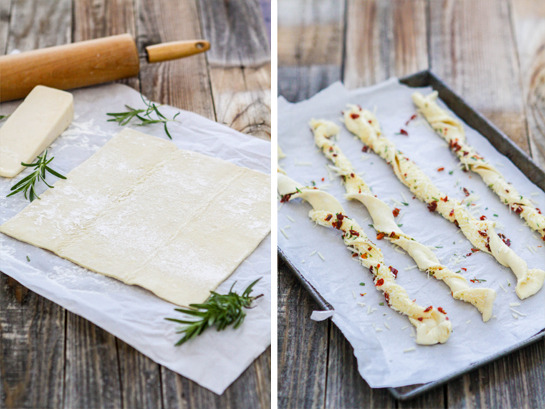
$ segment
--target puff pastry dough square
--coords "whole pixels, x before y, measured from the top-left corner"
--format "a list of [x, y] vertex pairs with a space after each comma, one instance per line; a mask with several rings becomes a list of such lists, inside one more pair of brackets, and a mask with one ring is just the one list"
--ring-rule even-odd
[[16, 216], [1, 226], [0, 231], [17, 239], [48, 250], [85, 268], [149, 290], [164, 299], [179, 305], [201, 302], [256, 248], [270, 230], [270, 176], [219, 159], [180, 149], [170, 142], [125, 128], [94, 155], [67, 175], [67, 180], [61, 180]]

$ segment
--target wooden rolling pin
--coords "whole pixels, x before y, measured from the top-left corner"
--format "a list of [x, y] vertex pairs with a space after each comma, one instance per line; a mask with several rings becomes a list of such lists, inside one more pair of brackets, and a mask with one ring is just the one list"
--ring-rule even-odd
[[[139, 71], [139, 57], [137, 47], [131, 35], [127, 34], [114, 36], [36, 50], [15, 54], [0, 56], [0, 102], [12, 100], [25, 97], [37, 85], [43, 85], [63, 90], [87, 86], [112, 81], [137, 75]], [[202, 40], [193, 40], [165, 43], [146, 47], [147, 61], [152, 62], [157, 62], [181, 58], [207, 51], [210, 47], [209, 42]]]

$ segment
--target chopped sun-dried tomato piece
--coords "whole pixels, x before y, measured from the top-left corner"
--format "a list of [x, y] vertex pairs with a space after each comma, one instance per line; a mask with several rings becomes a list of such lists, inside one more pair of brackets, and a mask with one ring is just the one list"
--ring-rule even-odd
[[382, 286], [384, 284], [384, 280], [383, 278], [379, 278], [381, 279], [377, 280], [376, 284], [377, 288], [378, 286]]
[[484, 215], [483, 214], [480, 218], [481, 221], [486, 220], [486, 216]]
[[432, 308], [434, 307], [430, 306], [428, 307], [423, 311], [426, 313], [432, 310]]
[[400, 211], [400, 209], [398, 208], [394, 208], [394, 210], [392, 212], [394, 217], [397, 217], [399, 215]]
[[385, 234], [383, 233], [378, 233], [376, 237], [377, 240], [382, 240], [385, 236]]
[[436, 170], [439, 172], [445, 171], [443, 170], [446, 168], [443, 167], [441, 167]]
[[500, 233], [498, 233], [498, 235], [507, 246], [510, 247], [511, 243], [510, 239], [507, 238], [504, 234]]
[[465, 188], [462, 189], [466, 197], [467, 197], [471, 194], [470, 193], [467, 188], [463, 187]]
[[328, 214], [325, 219], [325, 221], [327, 221], [331, 220], [332, 216], [332, 214]]
[[415, 114], [414, 114], [405, 122], [405, 126], [408, 126], [411, 121], [415, 119], [416, 119], [417, 115]]
[[355, 236], [359, 236], [359, 232], [356, 231], [352, 229], [349, 230], [349, 231], [351, 235]]
[[450, 142], [450, 147], [454, 152], [458, 152], [462, 147], [458, 144], [458, 140], [457, 139], [455, 140]]
[[446, 315], [447, 314], [445, 310], [441, 307], [438, 307], [437, 310], [442, 313]]
[[518, 207], [512, 206], [512, 210], [516, 213], [519, 214], [523, 212], [523, 210], [522, 206], [518, 205]]
[[280, 203], [284, 203], [289, 201], [291, 197], [291, 194], [286, 194], [281, 197]]
[[407, 136], [409, 135], [407, 131], [402, 128], [399, 133], [402, 135]]
[[363, 146], [362, 148], [362, 152], [368, 152], [369, 148], [368, 146]]
[[437, 208], [437, 201], [433, 201], [427, 205], [428, 209], [430, 212], [434, 212]]
[[396, 277], [397, 279], [398, 271], [397, 269], [392, 267], [393, 266], [389, 266], [390, 271], [391, 271], [395, 278]]
[[351, 113], [350, 116], [352, 119], [356, 119], [360, 117], [360, 115], [356, 113]]

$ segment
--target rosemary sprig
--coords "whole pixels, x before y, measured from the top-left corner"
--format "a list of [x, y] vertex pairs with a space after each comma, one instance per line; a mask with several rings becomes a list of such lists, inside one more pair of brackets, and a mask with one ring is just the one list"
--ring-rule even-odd
[[176, 121], [176, 118], [181, 112], [176, 113], [172, 119], [169, 119], [159, 111], [159, 106], [152, 102], [145, 99], [141, 94], [141, 97], [146, 107], [145, 109], [140, 109], [134, 108], [128, 105], [125, 105], [128, 111], [115, 113], [107, 113], [107, 115], [113, 117], [107, 121], [110, 122], [116, 122], [121, 126], [125, 126], [132, 120], [136, 118], [141, 122], [135, 125], [142, 126], [159, 123], [162, 123], [166, 134], [171, 140], [172, 138], [167, 126], [168, 122]]
[[10, 116], [8, 115], [0, 115], [0, 121], [2, 121], [8, 117]]
[[233, 291], [234, 284], [230, 289], [228, 294], [219, 294], [212, 291], [208, 299], [203, 304], [192, 304], [187, 308], [179, 308], [174, 310], [197, 318], [196, 320], [192, 320], [169, 318], [165, 318], [166, 320], [186, 325], [176, 332], [176, 333], [185, 335], [174, 345], [178, 346], [196, 337], [201, 334], [209, 327], [215, 326], [219, 332], [232, 324], [236, 330], [243, 322], [246, 315], [244, 309], [251, 308], [252, 302], [264, 295], [250, 296], [254, 285], [262, 278], [259, 278], [250, 284], [241, 295]]
[[14, 195], [20, 192], [24, 192], [24, 197], [32, 202], [35, 198], [40, 199], [35, 190], [35, 186], [37, 182], [43, 181], [48, 187], [52, 188], [54, 187], [46, 182], [46, 175], [49, 173], [61, 179], [66, 179], [66, 177], [57, 172], [48, 166], [55, 157], [47, 158], [47, 149], [42, 156], [38, 156], [35, 162], [28, 164], [21, 162], [21, 165], [28, 167], [34, 167], [35, 170], [10, 188], [11, 193], [6, 196], [9, 197]]

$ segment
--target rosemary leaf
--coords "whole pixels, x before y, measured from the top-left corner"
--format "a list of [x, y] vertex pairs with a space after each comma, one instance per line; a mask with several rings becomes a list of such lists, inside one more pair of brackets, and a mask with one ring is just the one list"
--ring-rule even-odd
[[264, 295], [250, 296], [254, 286], [261, 278], [259, 278], [250, 284], [241, 295], [233, 291], [234, 283], [227, 294], [219, 294], [213, 291], [209, 297], [204, 303], [198, 304], [190, 304], [189, 307], [180, 308], [176, 308], [175, 311], [198, 318], [194, 320], [171, 318], [165, 318], [166, 320], [186, 325], [180, 329], [176, 333], [184, 335], [175, 345], [179, 346], [203, 333], [209, 327], [215, 326], [218, 332], [230, 326], [236, 329], [242, 324], [246, 316], [244, 309], [251, 308], [253, 301]]
[[162, 123], [166, 134], [171, 139], [173, 139], [168, 129], [168, 122], [176, 122], [176, 118], [181, 112], [176, 113], [172, 119], [168, 119], [164, 114], [159, 111], [160, 106], [158, 106], [154, 103], [145, 99], [141, 94], [141, 97], [146, 107], [145, 109], [137, 109], [125, 104], [127, 111], [115, 113], [107, 113], [107, 115], [111, 117], [107, 122], [117, 122], [120, 126], [124, 126], [133, 120], [138, 120], [141, 122], [134, 124], [137, 126], [143, 126]]
[[6, 196], [9, 197], [21, 192], [23, 192], [25, 198], [32, 202], [35, 198], [40, 199], [39, 195], [36, 193], [35, 188], [36, 183], [42, 182], [50, 188], [54, 188], [45, 180], [46, 178], [47, 172], [61, 179], [65, 179], [67, 178], [48, 166], [55, 157], [47, 158], [47, 151], [45, 151], [43, 155], [37, 157], [35, 162], [28, 164], [21, 162], [22, 166], [34, 168], [33, 172], [22, 179], [10, 188], [10, 193]]

